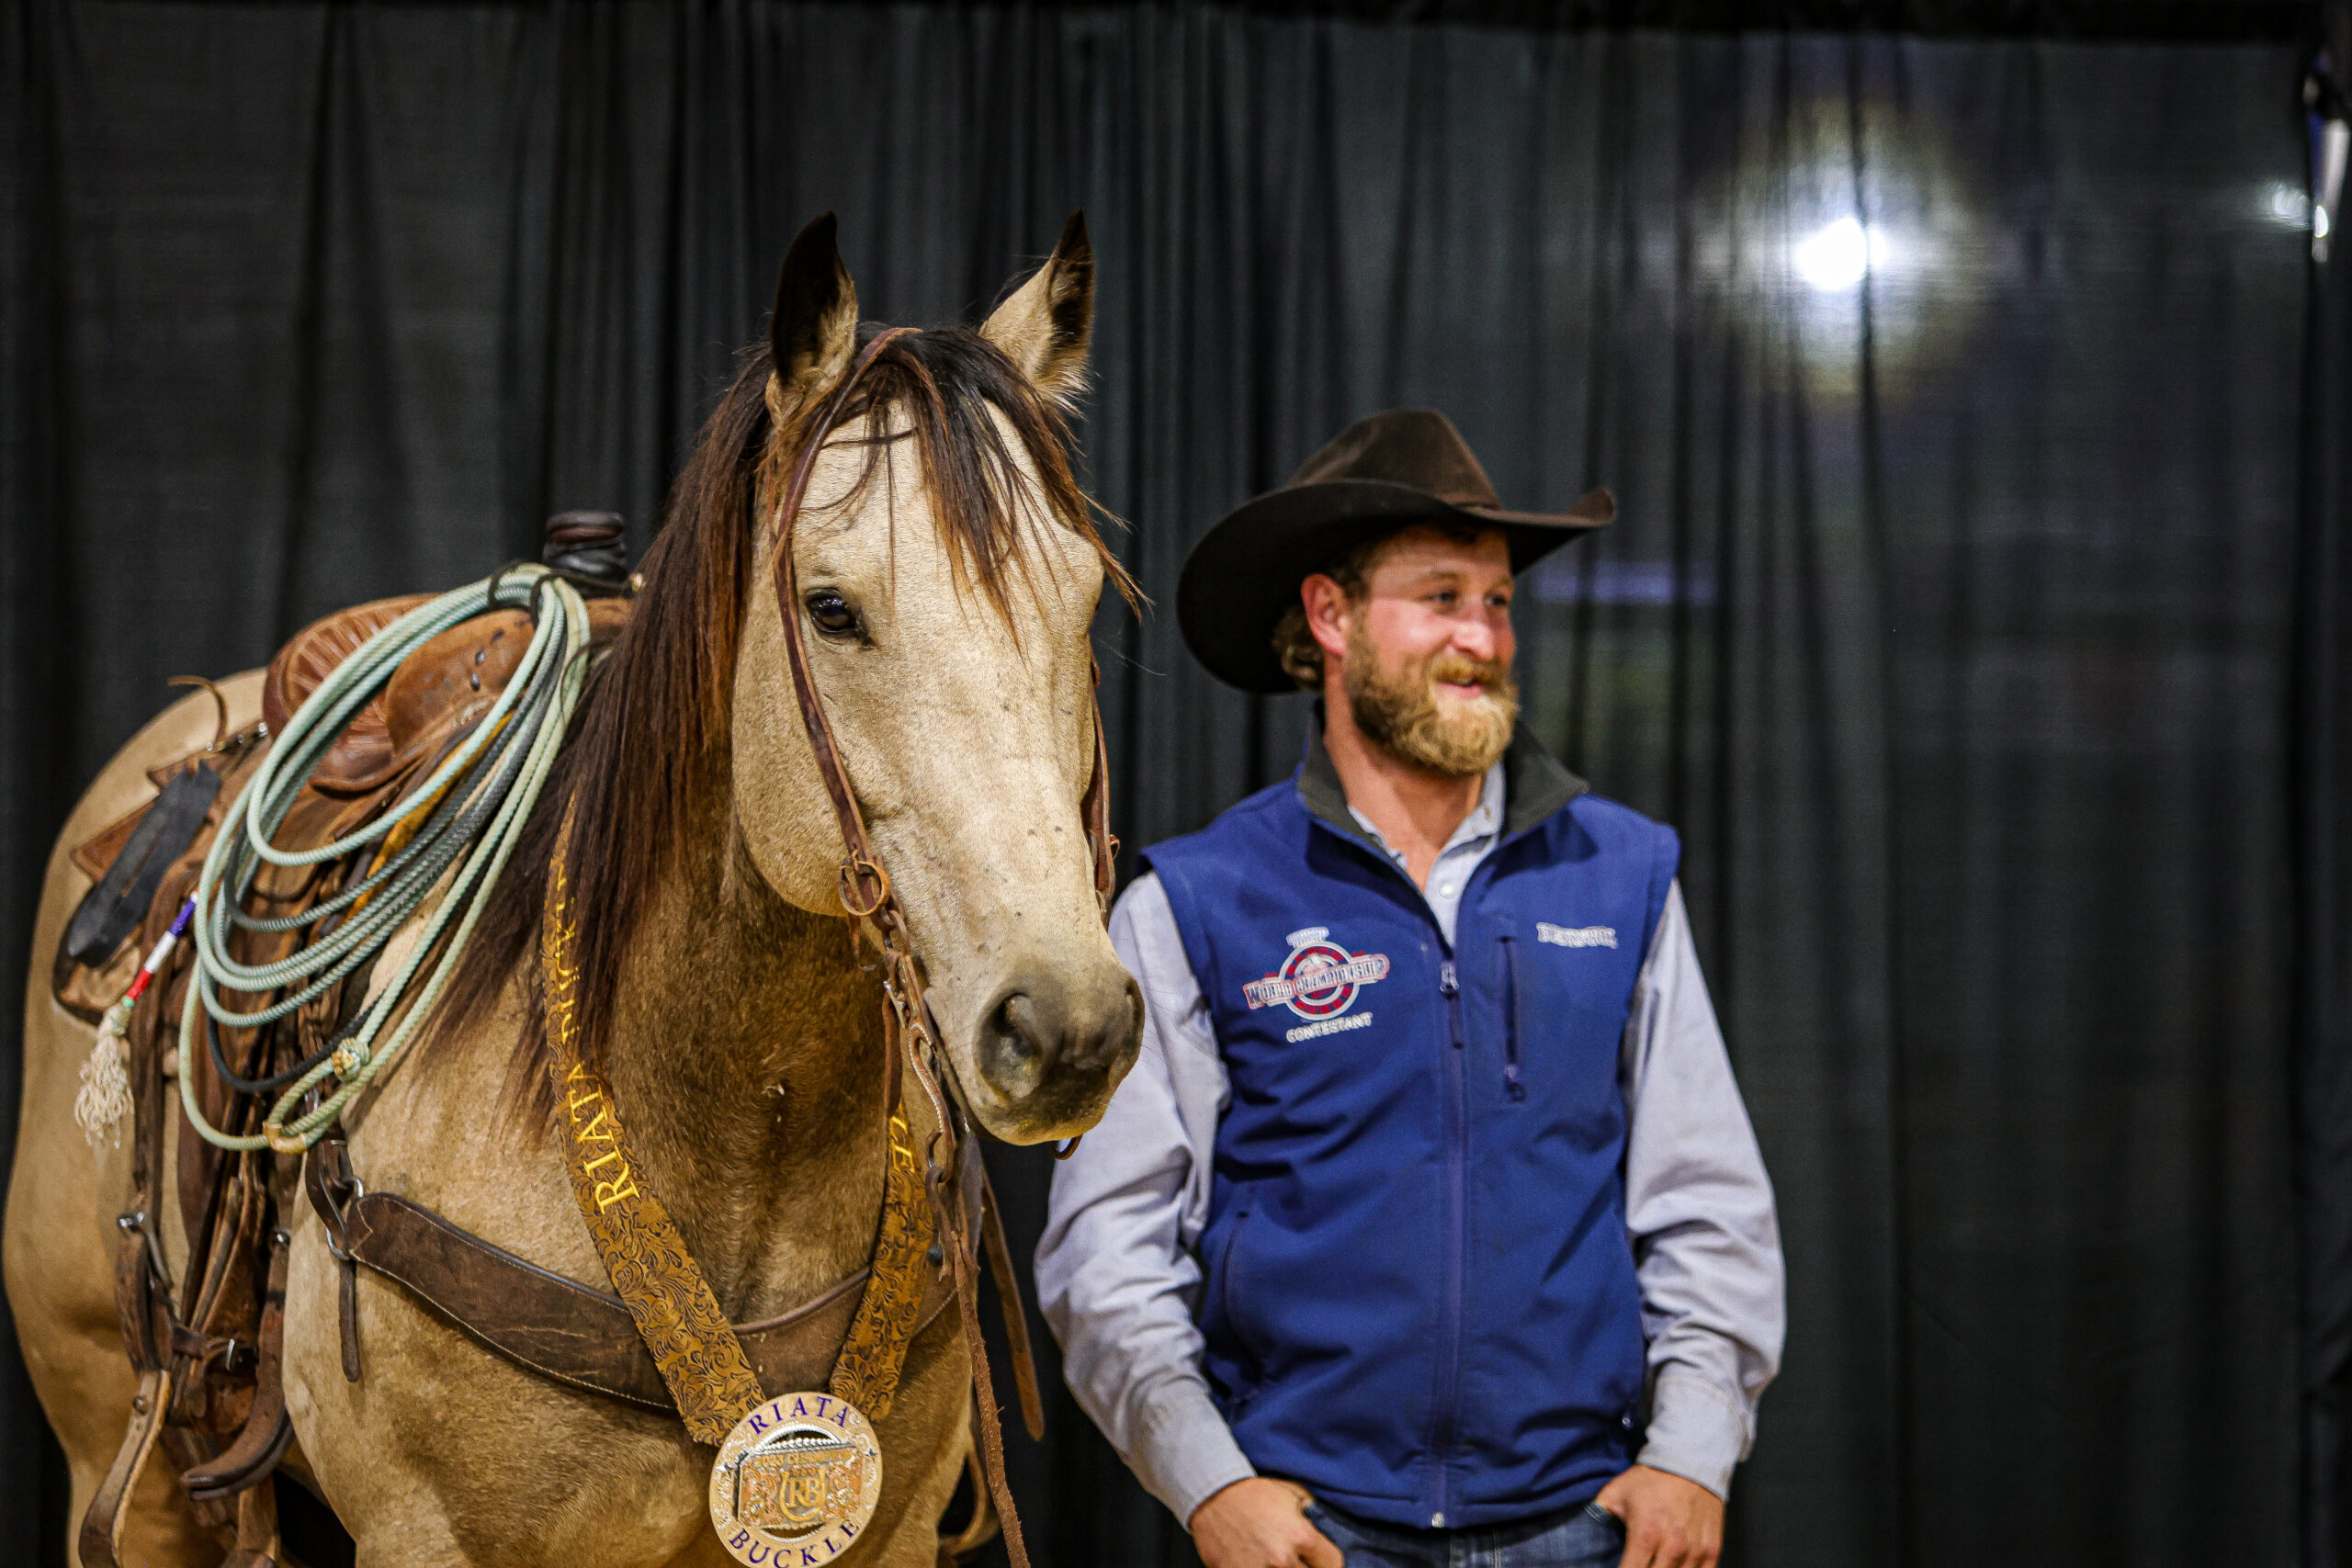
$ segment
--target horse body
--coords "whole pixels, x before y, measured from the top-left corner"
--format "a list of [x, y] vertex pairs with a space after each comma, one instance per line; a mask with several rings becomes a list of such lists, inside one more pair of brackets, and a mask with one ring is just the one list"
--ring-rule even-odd
[[[582, 904], [580, 919], [620, 930], [601, 1034], [603, 1065], [642, 1163], [730, 1321], [755, 1322], [804, 1303], [868, 1261], [884, 1184], [882, 988], [836, 895], [842, 844], [782, 658], [783, 620], [766, 575], [780, 468], [809, 400], [836, 382], [855, 345], [855, 300], [824, 222], [787, 259], [771, 355], [754, 360], [713, 421], [695, 466], [682, 482], [633, 619], [591, 690], [574, 769], [646, 751], [647, 726], [674, 724], [684, 763], [656, 777], [572, 781], [582, 835], [640, 868], [624, 908]], [[923, 959], [953, 1076], [970, 1111], [998, 1135], [1031, 1142], [1090, 1126], [1133, 1055], [1140, 1006], [1101, 928], [1079, 805], [1094, 764], [1087, 630], [1105, 570], [1091, 534], [1045, 505], [1034, 442], [1008, 438], [984, 470], [1021, 514], [1002, 555], [975, 557], [939, 506], [937, 410], [876, 405], [863, 440], [831, 436], [790, 547], [805, 606], [813, 680]], [[344, 1376], [336, 1266], [307, 1202], [280, 1206], [290, 1233], [283, 1378], [300, 1450], [289, 1460], [352, 1530], [362, 1565], [726, 1562], [707, 1515], [709, 1457], [676, 1419], [551, 1382], [492, 1354], [388, 1280], [358, 1272], [359, 1381]], [[546, 1121], [531, 1004], [526, 874], [503, 933], [485, 921], [490, 985], [474, 1005], [454, 1004], [427, 1048], [346, 1117], [355, 1171], [546, 1269], [607, 1290]], [[53, 858], [28, 1003], [28, 1087], [7, 1225], [8, 1287], [38, 1386], [72, 1460], [78, 1510], [113, 1454], [132, 1389], [112, 1310], [113, 1217], [128, 1177], [118, 1150], [93, 1160], [67, 1111], [93, 1033], [49, 998], [46, 963], [84, 880], [62, 852]], [[881, 1437], [882, 1503], [844, 1563], [927, 1564], [967, 1445], [970, 1368], [951, 1311], [918, 1334]], [[1081, 361], [1091, 257], [1075, 226], [1046, 267], [981, 330], [941, 347], [1015, 371], [1050, 396]], [[111, 765], [66, 831], [69, 845], [136, 799], [140, 773], [198, 727], [183, 704]], [[133, 1537], [147, 1562], [205, 1562], [216, 1548], [187, 1521], [160, 1462], [140, 1491]], [[718, 709], [692, 723], [676, 647], [700, 615], [723, 672]], [[974, 394], [938, 355], [901, 367], [948, 401]]]

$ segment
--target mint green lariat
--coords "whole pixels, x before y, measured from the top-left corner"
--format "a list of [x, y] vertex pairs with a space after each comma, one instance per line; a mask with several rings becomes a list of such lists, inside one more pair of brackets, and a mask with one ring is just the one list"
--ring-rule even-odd
[[[541, 566], [516, 567], [443, 595], [384, 627], [338, 665], [295, 714], [231, 807], [207, 857], [195, 891], [194, 973], [180, 1026], [180, 1098], [192, 1126], [208, 1141], [225, 1149], [298, 1152], [316, 1143], [356, 1095], [393, 1066], [432, 1010], [463, 952], [560, 751], [587, 672], [588, 613], [576, 589]], [[530, 608], [536, 620], [532, 639], [512, 678], [471, 733], [399, 810], [336, 841], [303, 852], [279, 850], [271, 841], [313, 771], [356, 715], [422, 645], [465, 620], [501, 608]], [[207, 1048], [208, 1024], [256, 1029], [289, 1015], [381, 955], [390, 941], [433, 900], [446, 879], [429, 920], [398, 971], [321, 1057], [299, 1069], [270, 1110], [258, 1135], [224, 1134], [206, 1121], [193, 1095], [195, 1053]], [[250, 917], [243, 907], [261, 865], [312, 866], [351, 855], [408, 826], [407, 840], [351, 887], [295, 917]], [[342, 916], [340, 922], [283, 960], [248, 967], [228, 955], [232, 930], [287, 931]], [[220, 992], [288, 991], [281, 1000], [249, 1014], [227, 1009]], [[301, 1100], [334, 1079], [336, 1087], [298, 1117]], [[421, 989], [413, 989], [420, 969], [438, 950], [439, 957]], [[379, 1035], [395, 1017], [400, 1024], [379, 1049]]]

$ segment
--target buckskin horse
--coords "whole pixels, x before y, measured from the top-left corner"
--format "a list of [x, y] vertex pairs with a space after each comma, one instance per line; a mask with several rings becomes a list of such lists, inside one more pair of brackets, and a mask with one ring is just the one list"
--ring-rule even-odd
[[[1103, 934], [1107, 863], [1089, 626], [1106, 578], [1133, 600], [1071, 475], [1062, 412], [1082, 383], [1091, 318], [1093, 255], [1075, 215], [1050, 260], [978, 327], [888, 335], [861, 323], [830, 215], [805, 229], [786, 259], [769, 341], [748, 352], [675, 486], [627, 615], [582, 695], [568, 741], [420, 1051], [345, 1114], [343, 1192], [414, 1209], [502, 1252], [525, 1287], [613, 1300], [564, 1165], [537, 958], [555, 856], [578, 909], [578, 1018], [640, 1161], [730, 1324], [807, 1323], [857, 1297], [886, 1190], [893, 968], [859, 932], [876, 895], [842, 875], [854, 816], [870, 837], [868, 870], [901, 912], [960, 1114], [1014, 1144], [1073, 1137], [1092, 1124], [1135, 1056], [1142, 1002]], [[290, 1434], [281, 1467], [324, 1499], [354, 1536], [363, 1568], [463, 1563], [609, 1565], [727, 1562], [707, 1510], [711, 1460], [654, 1387], [635, 1400], [547, 1375], [374, 1266], [281, 1156], [260, 1185], [281, 1259], [263, 1326]], [[75, 1521], [111, 1478], [140, 1391], [117, 1312], [125, 1232], [134, 1138], [85, 1142], [72, 1108], [94, 1030], [52, 994], [51, 958], [92, 875], [71, 852], [153, 795], [150, 777], [223, 736], [258, 737], [266, 679], [251, 671], [164, 712], [107, 765], [70, 818], [49, 865], [26, 1006], [24, 1097], [6, 1217], [6, 1280], [28, 1364], [71, 1464]], [[925, 1300], [880, 1437], [882, 1496], [842, 1564], [932, 1564], [938, 1520], [971, 1449], [971, 1364], [932, 1247]], [[267, 1561], [276, 1553], [189, 1501], [176, 1461], [135, 1465], [110, 1549], [124, 1564]], [[160, 1280], [186, 1271], [193, 1225], [164, 1184], [151, 1226]], [[161, 1169], [187, 1167], [194, 1139], [172, 1114]], [[195, 1337], [215, 1369], [250, 1366], [254, 1351]], [[195, 1069], [156, 1045], [156, 1077]], [[785, 497], [806, 486], [796, 527]]]

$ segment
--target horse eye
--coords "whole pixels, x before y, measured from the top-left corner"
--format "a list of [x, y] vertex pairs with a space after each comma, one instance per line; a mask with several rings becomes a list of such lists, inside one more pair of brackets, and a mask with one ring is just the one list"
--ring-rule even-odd
[[862, 626], [859, 615], [839, 592], [831, 590], [816, 590], [808, 594], [805, 604], [811, 620], [821, 633], [831, 637], [848, 637], [857, 634]]

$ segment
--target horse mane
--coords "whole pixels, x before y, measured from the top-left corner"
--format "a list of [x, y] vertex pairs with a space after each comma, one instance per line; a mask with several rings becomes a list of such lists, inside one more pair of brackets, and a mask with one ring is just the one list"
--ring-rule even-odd
[[[623, 964], [661, 876], [684, 850], [695, 804], [727, 779], [734, 676], [748, 595], [766, 590], [774, 562], [757, 549], [756, 501], [777, 498], [802, 447], [862, 421], [865, 464], [843, 506], [865, 491], [895, 442], [912, 439], [958, 591], [975, 592], [1009, 617], [1012, 588], [1025, 581], [1033, 553], [1021, 547], [1024, 520], [1034, 506], [1091, 545], [1108, 578], [1132, 608], [1139, 602], [1133, 580], [1108, 549], [1070, 466], [1069, 427], [1058, 407], [978, 331], [955, 326], [898, 336], [876, 355], [849, 403], [821, 430], [815, 427], [830, 396], [777, 433], [766, 400], [773, 358], [764, 342], [748, 349], [672, 490], [660, 530], [643, 559], [632, 615], [590, 677], [563, 748], [438, 1007], [433, 1043], [486, 1021], [517, 971], [529, 964], [526, 1017], [508, 1071], [505, 1101], [529, 1128], [545, 1127], [553, 1111], [536, 953], [549, 867], [567, 812], [575, 816], [566, 865], [575, 908], [582, 912], [576, 946], [582, 1057], [601, 1064], [609, 1043]], [[885, 328], [861, 322], [860, 347]]]

